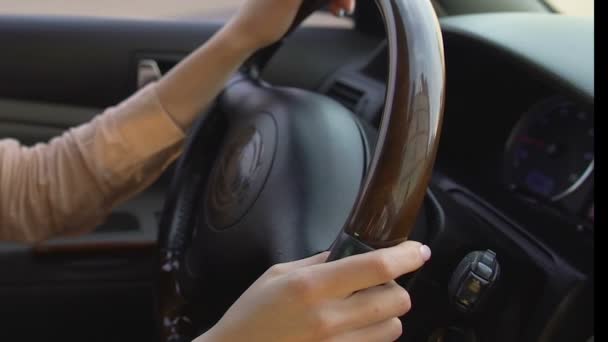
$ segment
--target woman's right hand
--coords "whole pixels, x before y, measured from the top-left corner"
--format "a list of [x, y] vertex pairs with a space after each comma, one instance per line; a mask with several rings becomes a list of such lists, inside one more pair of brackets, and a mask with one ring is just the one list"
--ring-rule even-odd
[[328, 254], [324, 253], [307, 259], [273, 266], [256, 281], [232, 306], [212, 329], [200, 337], [194, 342], [212, 342], [245, 341], [251, 342], [342, 341], [395, 341], [402, 333], [402, 325], [398, 318], [408, 312], [411, 306], [409, 294], [393, 280], [418, 269], [430, 258], [430, 249], [417, 242], [408, 241], [394, 247], [387, 248], [326, 263]]

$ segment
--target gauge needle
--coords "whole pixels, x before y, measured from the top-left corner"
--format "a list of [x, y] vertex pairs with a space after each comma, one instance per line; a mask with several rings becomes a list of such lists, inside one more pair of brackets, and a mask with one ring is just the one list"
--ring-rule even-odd
[[521, 142], [527, 144], [536, 146], [541, 149], [544, 148], [545, 144], [545, 142], [539, 139], [527, 136], [521, 136], [519, 139]]

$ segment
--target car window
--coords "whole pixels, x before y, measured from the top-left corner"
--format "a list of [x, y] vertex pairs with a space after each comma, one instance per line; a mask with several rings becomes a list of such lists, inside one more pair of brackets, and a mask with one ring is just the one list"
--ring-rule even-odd
[[594, 16], [594, 0], [547, 0], [547, 3], [556, 9], [556, 10], [565, 14], [573, 15], [588, 16]]
[[[0, 14], [29, 15], [87, 16], [120, 18], [143, 19], [188, 20], [203, 20], [224, 21], [232, 15], [244, 0], [181, 0], [175, 1], [165, 0], [40, 0], [0, 0]], [[319, 12], [305, 23], [309, 25], [334, 26], [347, 26], [352, 25], [352, 20], [347, 18], [337, 18], [327, 13]]]

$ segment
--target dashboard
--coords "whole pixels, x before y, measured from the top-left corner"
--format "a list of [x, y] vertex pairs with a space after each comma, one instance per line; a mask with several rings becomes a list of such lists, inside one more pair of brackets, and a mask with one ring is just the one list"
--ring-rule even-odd
[[[578, 341], [593, 328], [593, 287], [587, 279], [594, 277], [594, 191], [595, 157], [594, 95], [592, 22], [553, 15], [502, 14], [452, 17], [441, 20], [445, 47], [447, 79], [444, 120], [436, 164], [430, 187], [440, 198], [448, 214], [442, 218], [448, 228], [432, 244], [436, 259], [442, 258], [435, 270], [420, 276], [424, 282], [411, 296], [433, 309], [433, 313], [414, 313], [405, 323], [417, 327], [420, 335], [410, 336], [412, 341], [422, 340], [440, 331], [437, 327], [453, 325], [465, 334], [471, 331], [483, 341], [539, 340], [539, 334], [552, 341]], [[387, 74], [387, 54], [385, 42], [379, 41], [371, 53], [356, 57], [322, 82], [319, 89], [348, 107], [371, 125], [377, 127], [381, 119], [382, 101]], [[472, 319], [452, 314], [453, 307], [445, 302], [446, 286], [450, 281], [449, 275], [468, 251], [487, 249], [497, 252], [504, 270], [501, 281], [503, 289], [494, 305], [492, 313]], [[552, 326], [577, 327], [567, 331], [543, 325], [550, 320], [557, 322]], [[460, 214], [472, 216], [473, 220], [457, 218]], [[516, 317], [504, 318], [512, 311], [519, 312]], [[568, 297], [577, 299], [566, 303]]]
[[[595, 139], [593, 87], [593, 40], [589, 41], [588, 29], [593, 23], [574, 22], [556, 15], [534, 16], [510, 14], [498, 17], [493, 15], [481, 16], [477, 19], [472, 17], [452, 18], [443, 23], [446, 52], [447, 86], [445, 119], [436, 169], [440, 179], [447, 176], [459, 188], [475, 195], [477, 201], [502, 213], [529, 234], [581, 269], [592, 272], [593, 261]], [[581, 46], [577, 52], [563, 50], [565, 43], [554, 40], [558, 27], [571, 33], [564, 34], [564, 39], [576, 39]], [[505, 19], [520, 20], [521, 27], [512, 29], [500, 23]], [[572, 76], [572, 65], [579, 65], [577, 76]], [[514, 41], [529, 40], [525, 45]], [[580, 32], [580, 38], [570, 32]]]
[[[478, 201], [503, 214], [536, 239], [556, 250], [559, 254], [583, 269], [590, 270], [589, 259], [593, 249], [594, 205], [594, 119], [592, 42], [588, 40], [589, 23], [554, 15], [502, 14], [452, 17], [442, 20], [446, 59], [447, 82], [445, 116], [433, 182], [448, 191], [469, 193]], [[379, 39], [370, 52], [350, 58], [350, 63], [340, 66], [317, 86], [319, 90], [347, 106], [372, 126], [377, 126], [381, 116], [387, 73], [387, 46]], [[564, 34], [565, 39], [576, 39], [578, 52], [567, 51], [563, 42], [554, 39], [558, 26], [561, 31], [582, 33], [584, 40], [571, 33]], [[521, 24], [514, 33], [512, 25], [513, 20]], [[578, 64], [577, 73], [569, 68]], [[377, 35], [378, 27], [369, 31]]]

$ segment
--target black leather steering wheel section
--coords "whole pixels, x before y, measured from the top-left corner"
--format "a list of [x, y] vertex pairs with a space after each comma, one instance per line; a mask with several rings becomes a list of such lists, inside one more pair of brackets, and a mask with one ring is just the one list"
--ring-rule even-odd
[[[240, 73], [229, 82], [213, 108], [196, 123], [177, 166], [161, 219], [159, 240], [160, 254], [160, 276], [159, 286], [161, 339], [165, 341], [188, 340], [210, 328], [249, 285], [273, 264], [304, 258], [332, 247], [332, 259], [400, 243], [409, 237], [416, 221], [425, 196], [436, 154], [442, 117], [445, 73], [441, 35], [433, 8], [428, 0], [376, 0], [385, 21], [389, 48], [389, 73], [383, 117], [376, 137], [359, 118], [333, 99], [310, 91], [268, 85], [250, 73]], [[298, 18], [303, 18], [323, 1], [305, 1]], [[271, 53], [266, 50], [257, 55], [265, 61]]]
[[[214, 299], [226, 298], [226, 302], [219, 304], [223, 310], [245, 290], [243, 284], [250, 284], [272, 264], [299, 259], [324, 251], [329, 247], [351, 211], [365, 173], [366, 159], [363, 134], [354, 115], [337, 102], [317, 94], [300, 90], [259, 86], [246, 79], [229, 87], [222, 97], [220, 105], [223, 112], [234, 120], [222, 151], [205, 191], [204, 200], [200, 203], [193, 246], [187, 256], [187, 264], [192, 276], [207, 279], [200, 285], [209, 293], [222, 293]], [[234, 142], [248, 146], [240, 149], [237, 165], [222, 166], [234, 158]], [[218, 206], [214, 198], [224, 198], [224, 205]], [[248, 260], [247, 267], [243, 269], [243, 260]], [[230, 218], [230, 226], [222, 220]], [[244, 136], [253, 137], [246, 143]], [[250, 198], [256, 198], [252, 205]]]
[[[173, 293], [173, 309], [165, 315], [164, 321], [183, 328], [173, 328], [177, 335], [182, 336], [188, 321], [204, 322], [204, 326], [212, 325], [251, 283], [271, 265], [302, 258], [327, 250], [350, 213], [364, 177], [369, 159], [370, 139], [353, 113], [337, 102], [322, 95], [297, 89], [271, 87], [241, 76], [225, 89], [215, 110], [193, 132], [175, 174], [174, 187], [180, 189], [171, 193], [167, 201], [167, 209], [160, 223], [171, 228], [162, 230], [162, 291]], [[204, 307], [204, 312], [184, 314], [177, 298], [188, 298], [189, 304]], [[209, 146], [214, 146], [217, 150], [211, 152]], [[217, 147], [222, 138], [222, 148]]]

